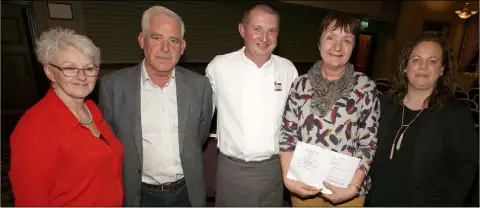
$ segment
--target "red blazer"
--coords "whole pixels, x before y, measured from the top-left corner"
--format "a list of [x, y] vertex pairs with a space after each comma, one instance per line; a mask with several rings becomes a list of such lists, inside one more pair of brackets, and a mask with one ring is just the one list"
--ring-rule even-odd
[[53, 90], [49, 90], [44, 98], [27, 111], [20, 120], [11, 136], [11, 165], [9, 174], [16, 206], [122, 206], [123, 202], [122, 172], [123, 148], [120, 142], [113, 134], [97, 106], [90, 100], [85, 101], [92, 114], [95, 124], [108, 143], [93, 135], [88, 128], [82, 126], [76, 118]]

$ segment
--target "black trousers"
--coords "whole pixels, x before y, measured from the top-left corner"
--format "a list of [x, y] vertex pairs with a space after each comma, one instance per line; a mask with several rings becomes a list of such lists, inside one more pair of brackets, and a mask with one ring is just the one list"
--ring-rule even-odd
[[159, 189], [153, 188], [146, 186], [142, 182], [140, 201], [140, 206], [143, 207], [191, 207], [188, 195], [186, 184], [177, 189], [168, 191], [162, 191]]

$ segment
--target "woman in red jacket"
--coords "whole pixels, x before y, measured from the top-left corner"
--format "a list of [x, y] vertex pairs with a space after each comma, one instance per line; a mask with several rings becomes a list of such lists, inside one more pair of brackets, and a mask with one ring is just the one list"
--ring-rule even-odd
[[15, 206], [122, 206], [123, 200], [122, 175], [123, 148], [118, 139], [114, 136], [94, 102], [85, 99], [93, 90], [98, 76], [100, 60], [100, 51], [87, 37], [77, 34], [72, 30], [57, 28], [43, 33], [37, 43], [36, 55], [51, 83], [52, 87], [43, 98], [26, 112], [20, 120], [11, 137], [11, 166], [9, 174], [15, 199]]

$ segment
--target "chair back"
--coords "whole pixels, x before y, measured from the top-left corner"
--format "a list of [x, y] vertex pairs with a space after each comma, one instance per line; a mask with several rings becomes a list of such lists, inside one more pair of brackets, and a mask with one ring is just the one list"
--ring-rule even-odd
[[476, 88], [471, 88], [468, 92], [468, 98], [472, 99], [472, 101], [474, 97], [478, 95], [479, 95], [479, 89], [478, 87]]
[[459, 98], [459, 100], [465, 102], [470, 108], [470, 110], [477, 110], [478, 112], [478, 104], [474, 102], [474, 101], [467, 98]]
[[468, 99], [468, 94], [462, 91], [455, 91], [455, 97], [459, 99]]

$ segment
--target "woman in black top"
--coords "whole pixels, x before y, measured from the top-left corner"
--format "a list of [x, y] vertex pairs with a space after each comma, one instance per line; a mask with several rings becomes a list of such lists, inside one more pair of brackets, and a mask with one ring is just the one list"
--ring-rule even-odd
[[394, 85], [391, 92], [381, 98], [381, 117], [379, 121], [378, 146], [370, 172], [372, 183], [371, 191], [367, 199], [367, 206], [462, 206], [475, 177], [478, 164], [478, 136], [474, 126], [474, 122], [467, 106], [454, 98], [454, 65], [450, 46], [446, 41], [438, 37], [424, 36], [410, 42], [403, 49], [400, 56], [400, 64], [394, 78]]

